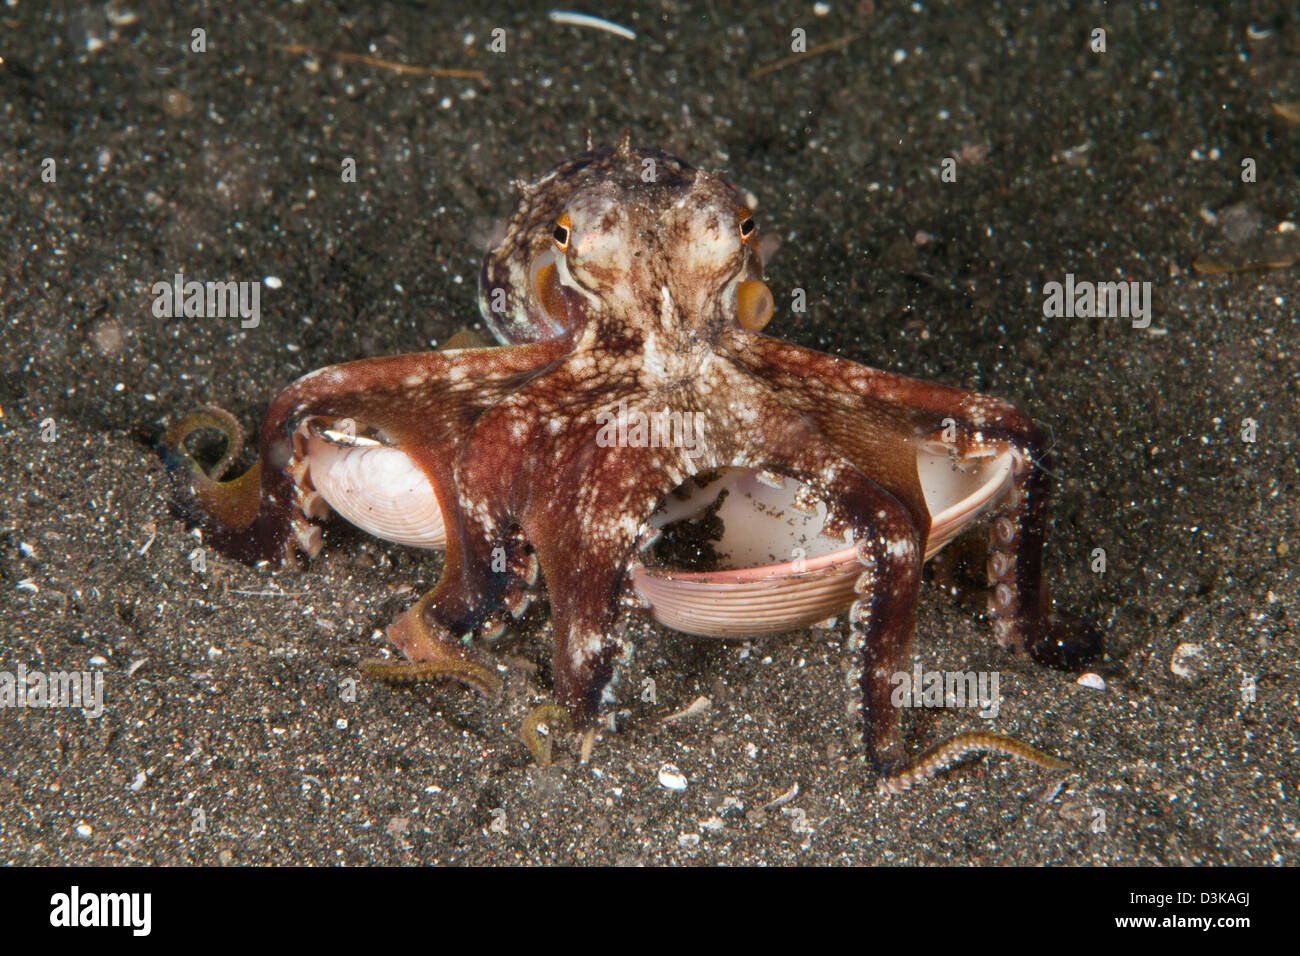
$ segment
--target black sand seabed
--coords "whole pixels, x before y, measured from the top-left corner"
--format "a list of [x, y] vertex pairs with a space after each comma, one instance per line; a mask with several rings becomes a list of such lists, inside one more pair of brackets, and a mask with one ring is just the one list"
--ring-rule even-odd
[[[1202, 276], [1192, 264], [1293, 258], [1300, 249], [1300, 128], [1274, 106], [1300, 102], [1300, 24], [1280, 3], [1201, 11], [1177, 2], [1150, 13], [1097, 5], [833, 3], [768, 5], [742, 16], [715, 5], [602, 3], [601, 13], [640, 31], [637, 41], [548, 22], [544, 12], [357, 4], [346, 14], [316, 5], [219, 4], [188, 16], [142, 0], [47, 9], [25, 1], [0, 8], [0, 406], [0, 668], [105, 668], [105, 712], [0, 711], [0, 860], [23, 863], [1294, 863], [1300, 854], [1295, 553], [1298, 267]], [[438, 576], [439, 560], [331, 524], [323, 556], [304, 568], [190, 567], [194, 539], [166, 512], [166, 475], [148, 445], [170, 421], [202, 402], [221, 403], [252, 428], [279, 387], [319, 365], [424, 348], [477, 321], [474, 291], [481, 245], [510, 202], [509, 180], [538, 174], [594, 137], [611, 143], [626, 125], [637, 140], [726, 173], [756, 195], [763, 232], [782, 241], [768, 273], [779, 302], [807, 289], [807, 313], [778, 312], [776, 334], [865, 363], [1014, 399], [1051, 430], [1060, 481], [1049, 542], [1058, 597], [1105, 627], [1104, 691], [1000, 652], [979, 612], [926, 584], [915, 649], [926, 669], [999, 671], [1004, 705], [994, 727], [1071, 758], [1078, 771], [1056, 775], [995, 756], [963, 764], [926, 790], [884, 799], [848, 745], [842, 626], [747, 645], [691, 640], [628, 617], [639, 650], [621, 685], [622, 731], [601, 736], [591, 762], [538, 770], [516, 736], [520, 717], [549, 690], [547, 618], [537, 614], [499, 650], [509, 669], [504, 700], [489, 703], [450, 685], [406, 691], [361, 681], [353, 704], [338, 689], [384, 643], [376, 631]], [[179, 271], [203, 279], [264, 279], [261, 321], [156, 319], [149, 287]], [[1065, 277], [1151, 282], [1153, 319], [1043, 318], [1043, 285]], [[437, 79], [281, 49], [296, 44], [411, 64], [484, 70], [487, 80]], [[912, 746], [984, 724], [966, 709], [908, 714]], [[805, 28], [810, 48], [855, 34], [851, 43], [752, 79], [750, 72], [788, 56], [792, 28]], [[660, 720], [704, 694], [713, 708], [676, 724]], [[669, 762], [689, 781], [681, 793], [656, 781]], [[339, 181], [345, 156], [357, 158], [357, 184]], [[193, 28], [206, 29], [207, 53], [188, 51]], [[507, 52], [488, 53], [493, 28], [506, 30]], [[939, 176], [946, 156], [959, 157], [957, 183]], [[1106, 29], [1106, 53], [1088, 49], [1093, 28]], [[1106, 549], [1106, 574], [1090, 571], [1092, 549]], [[57, 182], [41, 181], [43, 158], [56, 159]], [[644, 677], [656, 681], [657, 703], [640, 700]], [[1242, 159], [1255, 159], [1257, 182], [1242, 183]], [[798, 784], [784, 808], [759, 809]]]

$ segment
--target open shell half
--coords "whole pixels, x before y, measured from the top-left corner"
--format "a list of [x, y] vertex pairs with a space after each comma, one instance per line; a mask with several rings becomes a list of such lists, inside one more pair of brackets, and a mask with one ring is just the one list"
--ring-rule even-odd
[[[657, 622], [699, 636], [750, 637], [776, 634], [804, 627], [842, 612], [854, 601], [853, 585], [863, 570], [850, 543], [820, 534], [827, 510], [820, 502], [813, 511], [798, 507], [799, 483], [788, 479], [778, 488], [747, 469], [726, 469], [714, 480], [656, 514], [651, 523], [662, 526], [713, 507], [723, 489], [728, 493], [713, 513], [725, 530], [713, 545], [723, 566], [709, 571], [679, 571], [660, 566], [634, 565], [632, 582]], [[933, 520], [925, 557], [930, 558], [999, 501], [1009, 488], [1013, 462], [1010, 452], [954, 462], [946, 455], [924, 450], [918, 454], [918, 472]]]

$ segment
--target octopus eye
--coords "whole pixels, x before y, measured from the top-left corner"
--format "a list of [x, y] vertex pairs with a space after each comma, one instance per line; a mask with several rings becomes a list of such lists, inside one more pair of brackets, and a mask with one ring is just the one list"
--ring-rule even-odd
[[752, 237], [756, 230], [756, 225], [752, 217], [746, 214], [740, 223], [739, 229], [742, 242], [748, 242]]
[[570, 217], [568, 213], [564, 213], [558, 218], [553, 234], [554, 241], [557, 249], [562, 252], [567, 250], [570, 239], [572, 226]]

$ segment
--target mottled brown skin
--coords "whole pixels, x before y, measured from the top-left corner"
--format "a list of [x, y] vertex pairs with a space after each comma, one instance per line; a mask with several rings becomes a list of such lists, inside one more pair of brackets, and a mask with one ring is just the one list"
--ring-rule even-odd
[[[629, 566], [657, 503], [691, 476], [726, 465], [761, 469], [801, 480], [828, 504], [828, 534], [852, 536], [865, 569], [850, 617], [861, 660], [866, 756], [885, 772], [903, 763], [898, 711], [890, 705], [890, 674], [906, 671], [930, 518], [917, 477], [916, 446], [939, 436], [948, 417], [957, 423], [959, 455], [992, 445], [1015, 451], [1015, 485], [993, 534], [991, 614], [1000, 643], [1055, 665], [1071, 666], [1098, 649], [1097, 633], [1054, 610], [1041, 576], [1047, 473], [1042, 437], [1027, 415], [996, 399], [895, 376], [746, 330], [737, 322], [737, 283], [762, 278], [748, 211], [734, 188], [657, 150], [634, 150], [626, 140], [617, 148], [584, 152], [523, 192], [504, 239], [485, 258], [480, 293], [485, 320], [505, 346], [363, 360], [311, 373], [275, 398], [261, 432], [260, 476], [245, 480], [236, 503], [220, 500], [226, 490], [190, 467], [191, 484], [208, 514], [242, 515], [235, 529], [207, 519], [214, 545], [247, 560], [282, 556], [293, 542], [312, 548], [303, 504], [309, 492], [293, 433], [308, 419], [350, 418], [408, 452], [431, 479], [448, 526], [447, 562], [438, 586], [390, 626], [389, 635], [409, 660], [461, 678], [480, 664], [462, 637], [494, 633], [524, 605], [539, 562], [554, 613], [554, 693], [580, 727], [596, 717], [620, 647], [618, 617]], [[600, 447], [598, 415], [621, 404], [631, 408], [705, 413], [700, 447], [694, 456], [679, 448]], [[179, 455], [184, 428], [170, 442]]]

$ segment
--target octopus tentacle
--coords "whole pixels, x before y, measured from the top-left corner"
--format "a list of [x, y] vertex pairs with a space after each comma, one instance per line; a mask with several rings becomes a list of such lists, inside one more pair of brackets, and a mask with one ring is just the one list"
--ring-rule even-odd
[[[243, 449], [246, 436], [243, 427], [233, 415], [218, 406], [203, 406], [169, 428], [164, 438], [164, 445], [200, 476], [213, 482], [220, 482]], [[206, 429], [212, 429], [221, 433], [226, 441], [226, 448], [222, 457], [209, 473], [184, 450], [184, 443], [192, 434]]]
[[553, 686], [556, 698], [571, 714], [574, 726], [580, 730], [589, 726], [599, 713], [604, 694], [614, 675], [615, 660], [623, 647], [615, 629], [618, 610], [617, 600], [623, 576], [622, 563], [574, 561], [572, 552], [566, 557], [573, 565], [572, 569], [563, 568], [566, 558], [552, 548], [542, 550], [544, 567], [549, 563], [552, 569], [547, 579], [551, 601], [554, 630]]
[[533, 550], [516, 525], [489, 537], [472, 517], [467, 517], [463, 508], [456, 511], [456, 534], [450, 538], [446, 564], [437, 585], [391, 625], [386, 634], [412, 663], [447, 657], [481, 662], [481, 658], [467, 648], [478, 639], [494, 639], [502, 633], [509, 620], [522, 614], [532, 597], [531, 590], [538, 578], [538, 562]]
[[241, 433], [229, 414], [209, 411], [182, 420], [164, 438], [162, 454], [178, 484], [178, 508], [205, 531], [205, 540], [222, 553], [248, 563], [285, 557], [294, 546], [313, 554], [320, 541], [304, 509], [309, 493], [309, 461], [294, 436], [299, 425], [311, 417], [348, 418], [380, 431], [420, 454], [412, 454], [425, 470], [446, 513], [457, 503], [452, 475], [453, 458], [480, 411], [559, 358], [567, 347], [563, 340], [537, 345], [424, 353], [364, 360], [322, 369], [302, 377], [277, 396], [264, 419], [259, 442], [259, 460], [250, 471], [234, 480], [219, 482], [203, 472], [183, 448], [184, 441], [198, 428], [215, 427], [231, 438]]
[[406, 663], [375, 659], [362, 662], [362, 669], [367, 676], [391, 682], [422, 682], [440, 678], [454, 679], [478, 691], [485, 696], [493, 696], [500, 690], [500, 681], [491, 665], [446, 629], [431, 626], [428, 608], [434, 593], [430, 592], [397, 618], [387, 629], [386, 636], [407, 658]]
[[856, 554], [864, 569], [854, 586], [856, 598], [849, 611], [850, 631], [848, 648], [852, 655], [860, 655], [861, 667], [849, 675], [861, 690], [861, 703], [855, 708], [863, 718], [863, 742], [866, 758], [878, 772], [887, 773], [903, 759], [899, 710], [892, 705], [893, 675], [906, 670], [909, 661], [916, 605], [919, 597], [924, 542], [904, 507], [881, 488], [871, 503], [873, 519], [853, 529]]
[[[363, 670], [370, 676], [392, 682], [414, 682], [442, 678], [455, 679], [489, 697], [500, 691], [500, 682], [491, 663], [471, 646], [479, 638], [495, 639], [504, 630], [508, 616], [522, 611], [528, 589], [537, 581], [536, 564], [531, 548], [517, 536], [503, 539], [485, 558], [482, 540], [462, 533], [450, 542], [462, 541], [462, 546], [450, 548], [446, 565], [437, 585], [398, 617], [386, 630], [386, 635], [408, 662], [378, 660], [363, 662]], [[496, 566], [501, 571], [484, 570]]]
[[983, 395], [909, 379], [757, 335], [751, 335], [736, 355], [738, 361], [800, 408], [852, 463], [919, 513], [925, 512], [924, 498], [917, 495], [915, 461], [909, 450], [934, 440], [948, 442], [957, 458], [986, 449], [1009, 448], [1016, 458], [1012, 488], [990, 529], [991, 553], [988, 570], [994, 590], [989, 609], [998, 643], [1051, 665], [1072, 670], [1101, 651], [1101, 637], [1095, 627], [1055, 607], [1043, 574], [1046, 510], [1050, 487], [1050, 463], [1040, 431], [1028, 416], [1011, 404]]
[[1030, 655], [1039, 662], [1071, 671], [1099, 654], [1102, 643], [1100, 633], [1093, 625], [1054, 606], [1042, 570], [1050, 463], [1036, 427], [1012, 438], [1016, 456], [1012, 490], [1004, 505], [1003, 513], [992, 522], [989, 531], [990, 554], [986, 568], [992, 591], [987, 609], [999, 644]]
[[889, 490], [873, 481], [809, 426], [803, 417], [776, 407], [763, 409], [763, 442], [733, 463], [789, 476], [806, 484], [828, 507], [823, 533], [852, 541], [863, 570], [855, 585], [856, 599], [850, 611], [851, 633], [848, 649], [859, 662], [849, 677], [862, 696], [854, 709], [862, 718], [864, 755], [877, 771], [888, 772], [903, 761], [899, 710], [891, 704], [894, 675], [908, 668], [928, 525], [928, 514], [915, 512]]
[[1049, 770], [1069, 770], [1072, 764], [1022, 742], [1003, 735], [984, 732], [963, 732], [955, 735], [931, 747], [903, 768], [880, 780], [876, 792], [897, 794], [930, 780], [939, 772], [957, 760], [971, 753], [989, 751], [1000, 752], [1023, 760]]
[[[174, 475], [184, 475], [190, 484], [194, 500], [202, 512], [231, 527], [246, 527], [256, 515], [256, 491], [260, 482], [260, 469], [256, 466], [237, 480], [221, 481], [242, 450], [245, 439], [244, 428], [234, 416], [218, 406], [207, 406], [193, 412], [170, 427], [164, 436], [162, 448], [165, 458]], [[226, 446], [222, 457], [209, 473], [185, 449], [185, 444], [192, 435], [207, 430], [217, 431], [224, 437]]]
[[538, 766], [545, 768], [552, 765], [553, 735], [543, 736], [541, 732], [541, 725], [546, 724], [549, 730], [555, 735], [572, 732], [574, 728], [570, 714], [563, 706], [553, 703], [544, 703], [531, 711], [526, 717], [521, 727], [520, 737], [528, 748]]
[[613, 677], [615, 660], [623, 646], [616, 629], [625, 572], [636, 542], [641, 522], [653, 509], [657, 487], [665, 494], [676, 484], [667, 456], [652, 453], [651, 449], [598, 449], [584, 462], [586, 474], [614, 472], [637, 475], [635, 485], [644, 503], [626, 510], [580, 509], [561, 490], [586, 488], [578, 474], [559, 476], [554, 504], [532, 510], [523, 517], [537, 543], [537, 553], [550, 597], [554, 636], [553, 681], [556, 699], [570, 711], [575, 728], [584, 729], [597, 717], [606, 689]]

